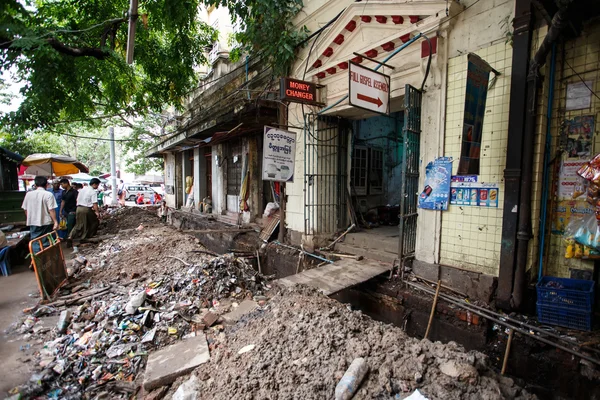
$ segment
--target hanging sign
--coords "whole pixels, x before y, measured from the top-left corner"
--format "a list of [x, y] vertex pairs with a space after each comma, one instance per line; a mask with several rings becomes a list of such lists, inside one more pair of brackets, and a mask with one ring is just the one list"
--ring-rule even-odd
[[317, 86], [315, 83], [297, 80], [285, 77], [280, 80], [280, 97], [282, 101], [286, 101], [313, 105], [317, 105], [321, 104], [317, 100], [317, 94], [316, 96]]
[[293, 182], [295, 161], [296, 133], [279, 129], [265, 125], [263, 147], [262, 174], [263, 180], [283, 182]]
[[447, 210], [448, 208], [450, 193], [450, 186], [452, 166], [452, 157], [440, 157], [429, 163], [426, 167], [425, 187], [419, 197], [419, 206], [421, 209], [442, 210]]
[[352, 106], [387, 115], [390, 115], [390, 76], [371, 70], [353, 62], [349, 62], [349, 102]]

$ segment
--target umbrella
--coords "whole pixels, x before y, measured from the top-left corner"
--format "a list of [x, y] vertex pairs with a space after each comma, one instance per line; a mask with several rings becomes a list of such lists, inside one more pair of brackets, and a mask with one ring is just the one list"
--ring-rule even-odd
[[39, 154], [34, 154], [27, 156], [21, 164], [27, 167], [26, 172], [31, 175], [42, 176], [59, 176], [79, 173], [80, 171], [86, 173], [90, 171], [87, 166], [75, 159], [67, 156], [47, 153], [43, 153]]

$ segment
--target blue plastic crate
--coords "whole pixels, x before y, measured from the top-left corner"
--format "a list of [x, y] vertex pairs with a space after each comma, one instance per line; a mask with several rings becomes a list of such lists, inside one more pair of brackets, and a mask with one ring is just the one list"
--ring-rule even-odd
[[[594, 302], [594, 288], [595, 282], [588, 280], [579, 280], [546, 276], [541, 279], [536, 286], [537, 288], [537, 304], [574, 309], [580, 311], [591, 312]], [[559, 287], [552, 287], [547, 285], [551, 282]]]
[[592, 328], [592, 312], [588, 312], [577, 310], [570, 308], [564, 308], [560, 307], [543, 305], [538, 302], [537, 305], [537, 309], [538, 321], [543, 324], [552, 325], [556, 325], [578, 330], [583, 330], [590, 331]]

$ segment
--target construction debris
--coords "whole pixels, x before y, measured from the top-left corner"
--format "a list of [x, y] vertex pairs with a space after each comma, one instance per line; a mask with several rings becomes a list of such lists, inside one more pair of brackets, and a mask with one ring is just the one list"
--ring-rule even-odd
[[[138, 231], [132, 230], [102, 241], [99, 245], [82, 246], [76, 263], [72, 263], [75, 275], [50, 304], [38, 304], [17, 325], [15, 331], [44, 345], [42, 349], [31, 356], [35, 369], [32, 379], [26, 385], [15, 388], [11, 393], [25, 398], [44, 396], [65, 399], [85, 399], [100, 398], [107, 392], [110, 399], [129, 398], [141, 384], [141, 375], [145, 371], [144, 386], [147, 390], [167, 384], [206, 361], [210, 357], [204, 329], [212, 329], [206, 333], [217, 335], [224, 327], [215, 323], [234, 306], [257, 295], [262, 296], [270, 287], [245, 259], [231, 254], [215, 257], [190, 252], [202, 248], [194, 238], [163, 225]], [[55, 329], [41, 329], [46, 318], [59, 318]], [[127, 219], [142, 213], [142, 219], [147, 220], [146, 211], [122, 211]], [[184, 258], [185, 266], [168, 257]]]
[[[369, 372], [355, 392], [352, 399], [403, 399], [418, 390], [425, 397], [431, 399], [535, 399], [532, 395], [490, 370], [486, 355], [474, 351], [468, 352], [453, 342], [446, 344], [410, 338], [399, 328], [375, 321], [359, 312], [349, 310], [345, 305], [325, 297], [312, 289], [299, 287], [281, 291], [271, 299], [266, 307], [251, 314], [217, 337], [211, 348], [211, 359], [193, 372], [199, 378], [195, 390], [206, 398], [217, 400], [239, 398], [286, 398], [319, 399], [335, 398], [336, 387], [353, 361], [361, 357], [365, 361], [359, 372], [368, 366]], [[249, 343], [254, 346], [252, 350], [239, 354]], [[170, 392], [180, 387], [175, 383]], [[352, 373], [359, 379], [359, 373]]]

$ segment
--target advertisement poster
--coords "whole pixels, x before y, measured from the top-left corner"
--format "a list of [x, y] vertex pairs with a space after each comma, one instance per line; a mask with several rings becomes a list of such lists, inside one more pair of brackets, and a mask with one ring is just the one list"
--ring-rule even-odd
[[552, 233], [562, 235], [571, 218], [582, 217], [595, 213], [594, 207], [584, 200], [567, 200], [565, 201], [560, 201], [556, 204], [553, 215], [552, 228]]
[[589, 89], [593, 87], [593, 81], [586, 81], [584, 82], [580, 82], [570, 83], [567, 85], [566, 102], [566, 110], [573, 111], [571, 110], [586, 109], [591, 107], [591, 101], [592, 91]]
[[579, 116], [569, 120], [565, 120], [563, 124], [563, 133], [562, 131], [563, 140], [566, 139], [566, 150], [569, 158], [590, 158], [590, 153], [592, 145], [592, 139], [594, 131], [594, 117], [590, 115], [586, 116]]
[[488, 88], [489, 74], [493, 69], [483, 60], [474, 54], [469, 54], [467, 76], [463, 128], [462, 137], [461, 154], [458, 169], [458, 175], [475, 175], [479, 174], [482, 131]]
[[499, 189], [494, 186], [482, 186], [484, 185], [476, 187], [462, 186], [455, 186], [451, 187], [451, 200], [450, 204], [462, 206], [474, 206], [496, 208], [498, 207]]
[[452, 166], [452, 157], [440, 157], [429, 163], [426, 168], [425, 187], [419, 197], [419, 208], [423, 209], [440, 210], [447, 210], [448, 208], [450, 193], [450, 185]]
[[462, 175], [458, 176], [452, 176], [451, 178], [451, 182], [454, 183], [477, 183], [478, 179], [478, 175]]
[[296, 133], [267, 126], [265, 125], [262, 167], [262, 174], [263, 180], [283, 182], [293, 182], [295, 161]]
[[559, 200], [572, 200], [575, 185], [582, 180], [577, 174], [577, 170], [583, 166], [589, 159], [562, 159], [560, 169], [558, 180], [558, 196]]

